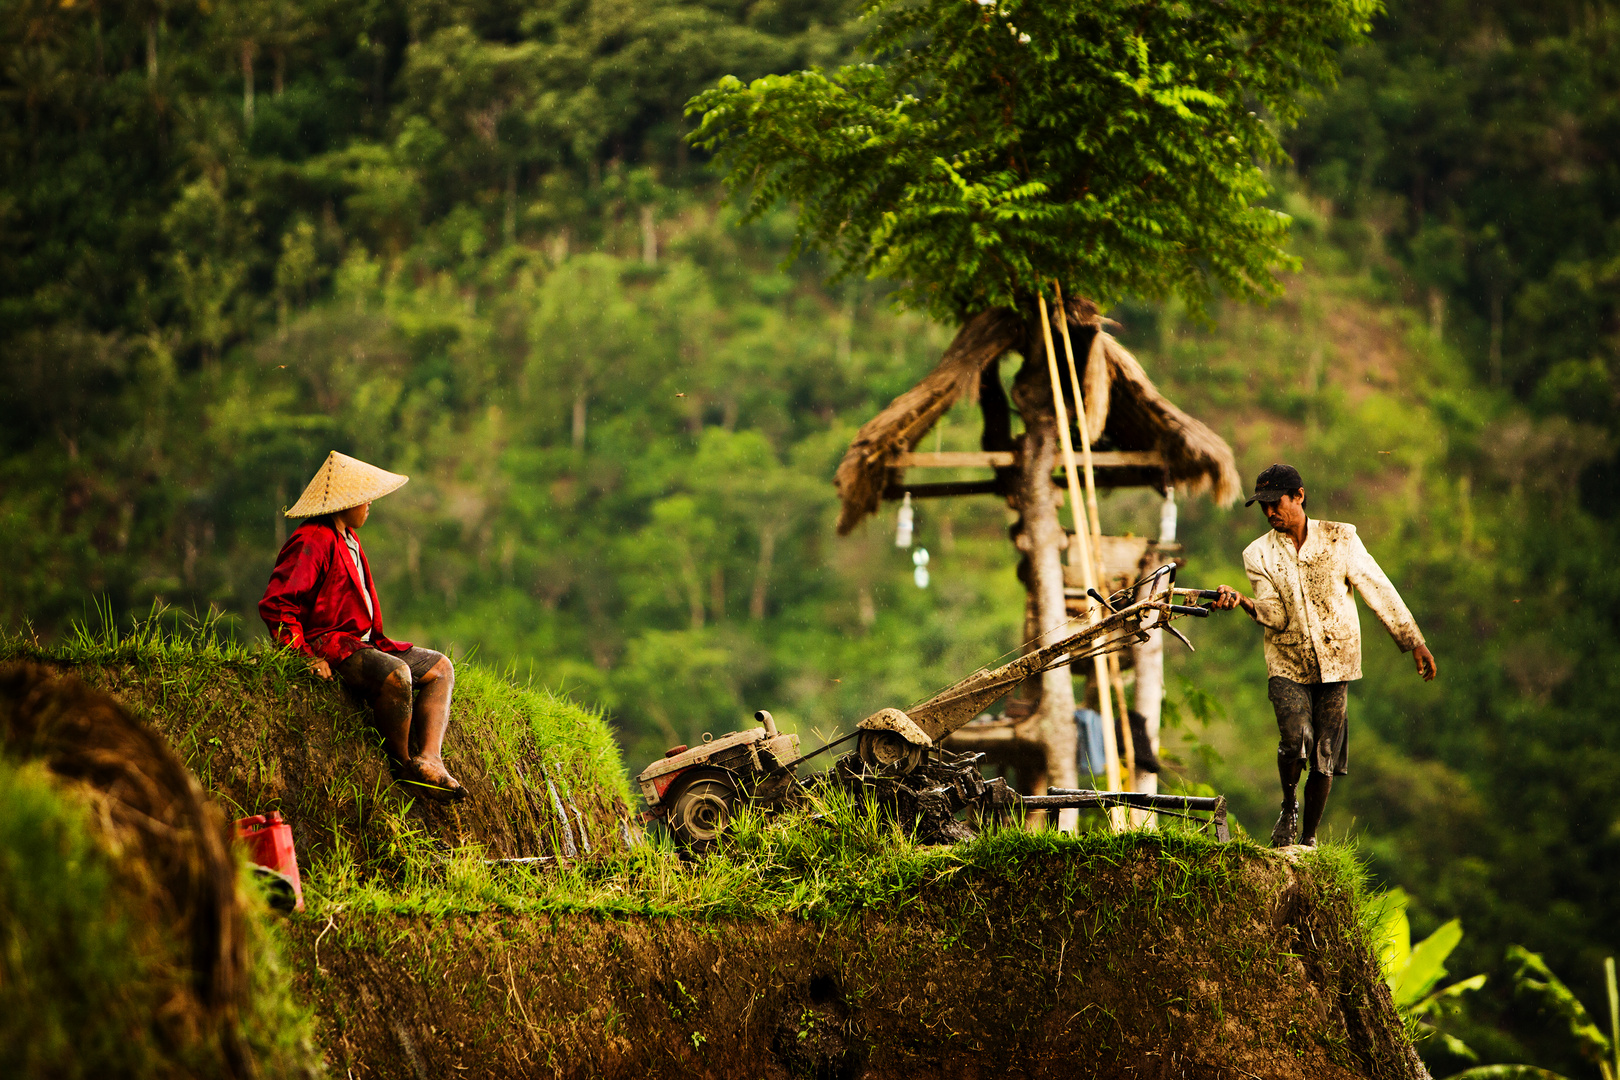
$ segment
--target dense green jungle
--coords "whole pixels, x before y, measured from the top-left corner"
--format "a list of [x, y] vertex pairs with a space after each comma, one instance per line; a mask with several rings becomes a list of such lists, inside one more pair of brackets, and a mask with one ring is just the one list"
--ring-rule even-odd
[[[58, 639], [75, 623], [221, 614], [231, 634], [264, 637], [254, 608], [288, 524], [281, 515], [330, 448], [412, 475], [411, 484], [378, 505], [365, 535], [392, 634], [498, 665], [609, 714], [633, 769], [671, 744], [742, 725], [761, 706], [807, 737], [914, 700], [1017, 647], [1023, 608], [1005, 507], [985, 498], [920, 503], [917, 540], [933, 554], [928, 588], [913, 584], [911, 553], [894, 547], [894, 509], [837, 539], [831, 471], [856, 428], [931, 367], [956, 329], [896, 311], [883, 280], [834, 280], [817, 254], [793, 257], [790, 207], [744, 223], [689, 134], [685, 102], [726, 73], [746, 78], [848, 60], [860, 30], [847, 0], [143, 0], [5, 0], [0, 5], [0, 538], [8, 552], [0, 608], [7, 630]], [[1245, 478], [1277, 459], [1300, 466], [1317, 516], [1354, 521], [1413, 609], [1441, 666], [1426, 686], [1372, 620], [1364, 620], [1368, 676], [1352, 690], [1353, 773], [1336, 787], [1329, 834], [1355, 837], [1378, 883], [1408, 891], [1415, 937], [1461, 917], [1452, 975], [1491, 974], [1448, 1025], [1487, 1061], [1524, 1061], [1595, 1078], [1567, 1031], [1514, 994], [1503, 952], [1512, 943], [1538, 951], [1596, 1012], [1604, 1000], [1601, 960], [1620, 948], [1613, 883], [1620, 878], [1619, 567], [1620, 456], [1620, 7], [1612, 3], [1390, 0], [1367, 42], [1343, 54], [1341, 82], [1284, 139], [1294, 162], [1272, 176], [1300, 263], [1270, 306], [1125, 303], [1110, 313], [1161, 389], [1232, 442]], [[1170, 653], [1166, 784], [1223, 791], [1253, 833], [1275, 813], [1274, 736], [1258, 630], [1234, 615], [1194, 626], [1195, 653]], [[1257, 512], [1183, 499], [1184, 583], [1242, 585], [1241, 547], [1266, 527]], [[1156, 532], [1157, 494], [1107, 495], [1103, 523], [1114, 531]], [[978, 410], [962, 405], [921, 449], [977, 449]], [[1425, 1043], [1439, 1076], [1466, 1063]]]

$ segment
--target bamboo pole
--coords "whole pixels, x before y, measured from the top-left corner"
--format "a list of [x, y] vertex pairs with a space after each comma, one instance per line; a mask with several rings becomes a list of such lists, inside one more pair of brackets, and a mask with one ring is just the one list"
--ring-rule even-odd
[[[1088, 545], [1095, 561], [1094, 575], [1100, 580], [1102, 575], [1100, 515], [1096, 497], [1095, 473], [1091, 445], [1094, 437], [1089, 428], [1083, 387], [1079, 377], [1060, 283], [1054, 279], [1055, 296], [1060, 316], [1059, 328], [1065, 347], [1066, 363], [1075, 395], [1081, 438], [1087, 501], [1086, 525], [1093, 541]], [[1108, 703], [1111, 690], [1117, 697], [1120, 736], [1123, 746], [1116, 745], [1112, 720], [1112, 710], [1105, 704], [1100, 710], [1104, 717], [1105, 751], [1109, 756], [1110, 773], [1121, 773], [1118, 760], [1122, 749], [1124, 761], [1122, 781], [1115, 790], [1131, 790], [1135, 782], [1134, 740], [1129, 724], [1129, 713], [1116, 655], [1110, 654], [1105, 659], [1098, 657], [1097, 678], [1099, 702]], [[1111, 811], [1112, 824], [1117, 828], [1123, 827], [1129, 818], [1125, 811]], [[1081, 515], [1076, 515], [1077, 527]]]
[[1130, 725], [1129, 709], [1117, 653], [1111, 653], [1107, 655], [1110, 685], [1116, 697], [1122, 739], [1121, 756], [1123, 761], [1122, 778], [1123, 790], [1136, 790], [1136, 759], [1133, 732]]
[[1067, 366], [1074, 389], [1082, 436], [1082, 457], [1090, 527], [1095, 541], [1091, 548], [1100, 553], [1100, 520], [1096, 492], [1094, 468], [1091, 447], [1094, 436], [1090, 431], [1086, 416], [1084, 393], [1077, 373], [1072, 342], [1069, 332], [1060, 283], [1053, 281], [1058, 307], [1063, 316], [1059, 326], [1061, 336], [1064, 342]]
[[[1089, 589], [1097, 588], [1096, 565], [1085, 503], [1081, 499], [1079, 481], [1051, 328], [1051, 321], [1044, 295], [1037, 295], [1066, 475], [1070, 494], [1071, 515], [1075, 524], [1075, 537], [1078, 541], [1084, 585]], [[1104, 736], [1106, 790], [1121, 791], [1120, 769], [1115, 739], [1107, 663], [1104, 656], [1094, 657], [1094, 669]], [[1095, 623], [1100, 615], [1093, 600], [1087, 597], [1088, 622]], [[1074, 387], [1077, 407], [1083, 422], [1084, 403], [1081, 389], [1077, 382]], [[1089, 472], [1089, 444], [1084, 449]], [[1063, 321], [1064, 338], [1067, 342], [1066, 315]], [[1074, 566], [1074, 552], [1071, 548], [1069, 564]]]

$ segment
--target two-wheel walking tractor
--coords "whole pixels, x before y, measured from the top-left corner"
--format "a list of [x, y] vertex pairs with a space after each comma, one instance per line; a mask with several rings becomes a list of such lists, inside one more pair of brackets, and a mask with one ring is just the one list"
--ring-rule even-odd
[[663, 821], [680, 846], [698, 852], [714, 843], [729, 818], [744, 802], [770, 812], [791, 804], [808, 786], [797, 774], [798, 765], [853, 738], [856, 747], [807, 784], [833, 784], [873, 798], [923, 842], [940, 843], [972, 838], [977, 824], [992, 820], [1008, 821], [1028, 808], [1114, 806], [1213, 813], [1218, 836], [1225, 838], [1225, 800], [1115, 792], [1065, 791], [1026, 800], [999, 778], [985, 779], [975, 767], [984, 755], [951, 753], [938, 744], [1024, 680], [1059, 665], [1073, 664], [1145, 641], [1150, 631], [1161, 628], [1187, 642], [1170, 623], [1185, 616], [1207, 617], [1211, 608], [1174, 603], [1176, 595], [1213, 599], [1213, 591], [1176, 589], [1168, 566], [1106, 599], [1093, 591], [1103, 617], [1076, 631], [1070, 623], [1056, 642], [1036, 646], [1004, 666], [980, 670], [906, 710], [886, 707], [860, 721], [853, 731], [802, 755], [797, 735], [780, 733], [769, 711], [754, 714], [760, 726], [726, 734], [694, 746], [676, 746], [637, 776], [651, 818]]

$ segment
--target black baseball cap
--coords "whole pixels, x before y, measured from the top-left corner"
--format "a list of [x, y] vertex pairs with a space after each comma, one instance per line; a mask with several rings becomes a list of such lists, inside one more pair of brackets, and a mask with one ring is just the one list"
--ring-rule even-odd
[[1303, 487], [1303, 481], [1298, 471], [1290, 465], [1277, 463], [1266, 468], [1257, 479], [1253, 495], [1245, 503], [1246, 507], [1258, 501], [1264, 503], [1278, 502], [1286, 494], [1292, 494]]

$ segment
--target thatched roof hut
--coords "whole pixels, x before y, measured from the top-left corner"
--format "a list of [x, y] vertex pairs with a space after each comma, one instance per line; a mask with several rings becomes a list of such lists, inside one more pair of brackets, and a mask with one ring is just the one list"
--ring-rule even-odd
[[[1076, 350], [1085, 354], [1081, 379], [1086, 399], [1087, 427], [1093, 443], [1124, 454], [1110, 455], [1126, 463], [1106, 465], [1097, 472], [1101, 486], [1162, 486], [1169, 481], [1188, 493], [1208, 492], [1218, 504], [1237, 499], [1242, 488], [1231, 447], [1212, 429], [1184, 412], [1160, 393], [1135, 357], [1107, 332], [1089, 304], [1071, 303], [1068, 316]], [[944, 414], [962, 398], [978, 399], [981, 372], [1008, 351], [1025, 349], [1026, 325], [1020, 314], [1006, 308], [983, 312], [965, 323], [934, 370], [859, 429], [836, 472], [835, 482], [842, 504], [837, 532], [846, 534], [880, 506], [902, 455], [911, 452]], [[1145, 464], [1143, 451], [1157, 456]]]

